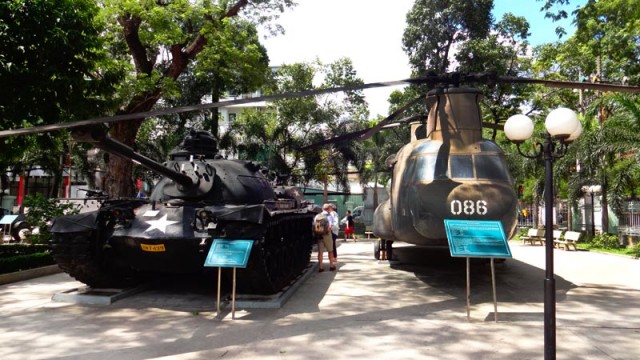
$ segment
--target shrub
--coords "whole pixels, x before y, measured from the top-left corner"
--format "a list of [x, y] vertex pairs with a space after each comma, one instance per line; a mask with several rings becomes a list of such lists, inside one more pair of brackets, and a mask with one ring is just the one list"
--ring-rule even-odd
[[591, 246], [599, 248], [610, 249], [618, 248], [619, 244], [617, 235], [613, 234], [606, 233], [602, 233], [592, 238], [591, 242]]
[[47, 252], [48, 253], [40, 253], [14, 256], [10, 257], [0, 258], [0, 274], [8, 273], [55, 264], [55, 262], [51, 254]]
[[12, 256], [33, 254], [38, 253], [43, 253], [49, 251], [50, 246], [46, 244], [35, 244], [31, 245], [27, 244], [8, 244], [0, 246], [0, 258], [12, 257]]
[[38, 193], [34, 195], [27, 195], [24, 200], [24, 206], [29, 209], [26, 215], [27, 222], [32, 225], [39, 228], [39, 233], [37, 234], [30, 235], [30, 240], [34, 243], [47, 243], [52, 237], [47, 224], [54, 218], [67, 214], [75, 214], [80, 211], [72, 205], [74, 204], [66, 204], [57, 202], [55, 199], [47, 199], [41, 194]]
[[634, 245], [630, 250], [631, 255], [635, 257], [636, 258], [640, 258], [640, 243], [638, 243]]

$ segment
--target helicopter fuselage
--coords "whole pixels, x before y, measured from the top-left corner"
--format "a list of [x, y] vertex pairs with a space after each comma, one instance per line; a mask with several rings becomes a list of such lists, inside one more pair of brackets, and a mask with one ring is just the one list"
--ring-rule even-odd
[[[374, 214], [373, 233], [384, 240], [401, 241], [417, 245], [440, 247], [448, 247], [444, 219], [475, 220], [500, 220], [508, 238], [514, 234], [517, 221], [517, 199], [502, 149], [492, 141], [482, 139], [480, 114], [478, 104], [479, 91], [474, 89], [444, 88], [430, 93], [436, 104], [430, 113], [426, 129], [415, 123], [412, 141], [403, 147], [392, 162], [393, 170], [390, 198], [379, 205]], [[419, 131], [424, 131], [423, 139], [419, 139]]]

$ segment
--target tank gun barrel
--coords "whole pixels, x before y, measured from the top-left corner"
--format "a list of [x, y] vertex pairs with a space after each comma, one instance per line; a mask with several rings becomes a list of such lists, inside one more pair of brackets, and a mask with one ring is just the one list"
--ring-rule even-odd
[[173, 170], [143, 155], [136, 152], [130, 147], [108, 136], [105, 130], [99, 128], [92, 127], [88, 128], [77, 128], [71, 133], [75, 141], [90, 143], [108, 152], [139, 163], [149, 169], [173, 180], [181, 186], [188, 189], [194, 187], [195, 183], [189, 176]]

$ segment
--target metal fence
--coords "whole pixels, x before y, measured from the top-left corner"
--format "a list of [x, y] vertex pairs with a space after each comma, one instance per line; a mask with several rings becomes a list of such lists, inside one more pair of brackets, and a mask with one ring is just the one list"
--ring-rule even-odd
[[619, 233], [623, 234], [634, 235], [640, 235], [640, 201], [628, 201], [625, 207], [625, 211], [621, 215], [619, 221]]

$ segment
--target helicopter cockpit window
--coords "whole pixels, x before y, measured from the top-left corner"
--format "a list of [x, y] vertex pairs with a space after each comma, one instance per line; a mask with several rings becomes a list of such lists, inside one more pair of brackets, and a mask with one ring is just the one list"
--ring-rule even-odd
[[482, 179], [489, 179], [509, 181], [509, 176], [507, 172], [507, 167], [505, 163], [502, 158], [496, 155], [475, 155], [475, 162], [477, 178]]
[[442, 158], [439, 160], [437, 154], [427, 154], [414, 157], [415, 161], [409, 162], [412, 164], [407, 164], [407, 166], [415, 166], [415, 181], [430, 181], [436, 179], [441, 179], [447, 177], [446, 170], [447, 172], [446, 166], [442, 166], [443, 164]]
[[422, 181], [433, 180], [436, 176], [436, 161], [437, 159], [435, 154], [430, 155], [422, 155], [415, 158], [416, 162], [415, 177], [416, 181]]
[[468, 179], [474, 177], [473, 170], [473, 158], [469, 155], [450, 155], [450, 172], [451, 178]]

